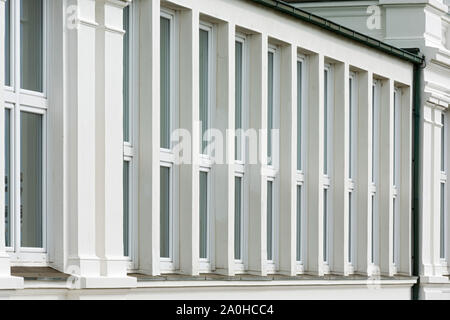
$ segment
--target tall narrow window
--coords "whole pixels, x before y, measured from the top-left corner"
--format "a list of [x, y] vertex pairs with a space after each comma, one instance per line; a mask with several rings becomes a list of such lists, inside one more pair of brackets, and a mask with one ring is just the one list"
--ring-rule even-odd
[[274, 257], [274, 223], [273, 206], [274, 208], [273, 201], [273, 183], [272, 181], [268, 181], [267, 186], [267, 260], [269, 261], [273, 261]]
[[160, 172], [160, 254], [161, 258], [171, 258], [171, 227], [172, 223], [170, 203], [171, 194], [170, 185], [170, 168], [165, 167], [161, 167]]
[[43, 23], [43, 0], [21, 0], [20, 23], [20, 29], [21, 39], [20, 44], [21, 78], [21, 88], [32, 91], [43, 92]]
[[348, 226], [348, 261], [351, 266], [355, 260], [355, 242], [356, 238], [355, 231], [355, 220], [357, 216], [355, 208], [356, 206], [355, 200], [356, 186], [355, 180], [356, 170], [356, 157], [357, 133], [356, 135], [357, 127], [357, 78], [356, 73], [352, 72], [351, 71], [349, 79], [349, 98], [348, 121], [348, 159], [349, 163], [348, 182]]
[[200, 259], [209, 259], [209, 218], [208, 197], [208, 173], [204, 172], [200, 172], [200, 247]]
[[124, 161], [123, 170], [123, 183], [124, 187], [123, 188], [123, 236], [124, 256], [129, 258], [130, 254], [130, 243], [129, 239], [130, 239], [129, 235], [130, 225], [130, 191], [130, 165], [128, 161]]
[[170, 37], [170, 20], [164, 17], [161, 17], [160, 26], [160, 42], [161, 40], [160, 49], [160, 81], [161, 99], [160, 103], [161, 108], [160, 112], [161, 134], [160, 132], [161, 142], [161, 148], [170, 149], [170, 135], [171, 131], [170, 124], [171, 114], [170, 116], [171, 94], [170, 90], [171, 86], [171, 71], [170, 62], [171, 58]]
[[128, 6], [124, 8], [123, 17], [123, 22], [125, 34], [123, 40], [123, 66], [124, 70], [123, 77], [123, 113], [124, 141], [129, 142], [130, 140], [130, 7]]
[[242, 144], [243, 144], [242, 138], [243, 120], [243, 41], [236, 41], [235, 46], [235, 85], [235, 128], [237, 133], [236, 137], [235, 152], [235, 159], [239, 161], [243, 160]]
[[349, 213], [348, 228], [349, 232], [348, 241], [348, 261], [349, 263], [353, 263], [353, 245], [352, 240], [353, 242], [352, 236], [353, 238], [352, 232], [353, 228], [352, 224], [353, 220], [353, 205], [352, 192], [350, 192], [348, 202], [349, 200]]
[[378, 263], [378, 251], [377, 253], [379, 242], [379, 218], [377, 202], [378, 197], [377, 193], [378, 171], [378, 160], [377, 156], [379, 148], [379, 138], [378, 134], [379, 130], [379, 106], [380, 82], [376, 80], [373, 80], [372, 89], [371, 119], [371, 164], [371, 188], [370, 190], [371, 202], [371, 263], [374, 265]]
[[6, 0], [5, 7], [5, 85], [10, 87], [11, 83], [11, 21], [10, 0]]
[[5, 246], [10, 248], [11, 244], [11, 230], [12, 226], [11, 213], [11, 155], [11, 113], [10, 109], [5, 109], [5, 241]]
[[329, 70], [325, 70], [324, 73], [324, 166], [323, 171], [324, 175], [328, 175], [328, 150], [329, 146], [328, 142], [329, 138], [329, 104]]
[[323, 258], [324, 262], [328, 263], [328, 254], [329, 250], [328, 241], [329, 237], [328, 236], [328, 221], [329, 217], [328, 210], [328, 190], [326, 189], [324, 190], [323, 199]]
[[296, 261], [298, 262], [302, 262], [302, 188], [301, 186], [297, 186], [297, 214], [296, 218], [297, 222], [296, 246]]
[[393, 114], [393, 175], [392, 180], [393, 178], [393, 264], [398, 265], [399, 260], [399, 256], [400, 228], [400, 203], [397, 198], [399, 194], [400, 188], [399, 180], [400, 176], [400, 155], [401, 147], [400, 143], [401, 139], [401, 125], [400, 121], [401, 103], [401, 90], [395, 87], [393, 100], [394, 103]]
[[200, 88], [200, 110], [201, 132], [201, 138], [200, 136], [201, 144], [201, 153], [204, 154], [206, 150], [207, 144], [204, 135], [210, 127], [210, 59], [210, 31], [204, 29], [200, 29], [200, 42], [199, 55], [200, 72], [199, 76], [200, 82], [199, 86]]
[[267, 135], [268, 140], [267, 149], [268, 165], [273, 165], [273, 150], [272, 131], [274, 128], [274, 52], [269, 52], [268, 55], [268, 116], [268, 121], [267, 125], [268, 131], [267, 130], [268, 137]]
[[242, 260], [242, 249], [243, 241], [242, 237], [243, 229], [242, 200], [242, 178], [236, 176], [235, 181], [235, 226], [234, 230], [235, 234], [235, 260]]
[[21, 246], [27, 248], [43, 248], [43, 205], [42, 201], [43, 183], [43, 150], [42, 146], [43, 140], [42, 115], [26, 112], [21, 112], [21, 173], [20, 177], [21, 187]]
[[354, 104], [353, 97], [354, 92], [353, 83], [354, 81], [352, 77], [350, 77], [349, 82], [349, 149], [348, 147], [349, 153], [348, 157], [349, 161], [349, 179], [353, 179], [353, 147], [354, 149], [353, 140], [354, 129], [353, 122], [353, 112], [354, 114], [353, 105]]
[[447, 223], [446, 213], [448, 209], [448, 202], [446, 196], [448, 186], [447, 181], [448, 178], [447, 173], [447, 154], [448, 150], [447, 141], [448, 130], [445, 115], [446, 114], [442, 113], [441, 118], [442, 127], [441, 130], [441, 173], [440, 196], [441, 200], [440, 207], [440, 258], [444, 259], [448, 258], [446, 253], [448, 240], [448, 235], [446, 231], [448, 222]]
[[303, 147], [302, 143], [303, 115], [303, 61], [297, 61], [297, 170], [300, 171], [302, 170], [302, 147]]

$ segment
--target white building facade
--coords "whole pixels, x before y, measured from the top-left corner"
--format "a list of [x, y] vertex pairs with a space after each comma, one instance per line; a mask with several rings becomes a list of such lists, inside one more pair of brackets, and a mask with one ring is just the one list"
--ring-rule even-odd
[[427, 57], [421, 76], [421, 106], [416, 115], [421, 119], [418, 128], [417, 155], [418, 162], [416, 198], [417, 200], [415, 213], [417, 221], [416, 254], [416, 274], [420, 276], [420, 287], [416, 295], [423, 299], [450, 299], [450, 266], [450, 225], [449, 212], [450, 190], [448, 186], [449, 150], [449, 134], [450, 72], [450, 2], [443, 0], [406, 1], [394, 0], [382, 0], [378, 1], [339, 1], [325, 2], [305, 1], [294, 5], [369, 35], [375, 38], [401, 48], [418, 48]]
[[[0, 118], [1, 175], [5, 174], [5, 191], [0, 197], [3, 216], [0, 220], [0, 296], [7, 298], [76, 298], [303, 299], [351, 298], [412, 299], [413, 275], [413, 112], [417, 70], [424, 60], [420, 56], [357, 34], [348, 29], [330, 30], [334, 25], [318, 17], [312, 19], [305, 12], [275, 1], [212, 0], [130, 1], [106, 0], [0, 0], [0, 42], [6, 44], [0, 55], [0, 100], [5, 109]], [[441, 107], [430, 108], [430, 118], [442, 113]], [[446, 183], [445, 169], [439, 176], [442, 185]], [[49, 268], [59, 275], [49, 278]]]

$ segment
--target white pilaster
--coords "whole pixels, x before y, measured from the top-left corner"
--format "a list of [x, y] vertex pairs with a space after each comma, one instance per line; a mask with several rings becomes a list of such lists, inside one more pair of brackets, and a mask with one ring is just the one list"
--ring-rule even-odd
[[314, 106], [309, 108], [308, 119], [308, 143], [307, 147], [308, 153], [308, 168], [306, 176], [306, 183], [308, 195], [307, 226], [308, 231], [307, 246], [307, 266], [306, 271], [315, 274], [320, 275], [324, 275], [323, 264], [324, 255], [323, 248], [323, 185], [322, 181], [324, 164], [324, 68], [324, 58], [323, 54], [315, 54], [310, 56], [309, 79], [309, 101], [308, 106]]
[[358, 114], [359, 114], [357, 130], [358, 134], [357, 157], [357, 168], [356, 181], [358, 186], [357, 217], [357, 255], [356, 272], [366, 274], [368, 274], [368, 267], [370, 263], [372, 246], [371, 244], [372, 238], [372, 218], [371, 214], [372, 208], [372, 155], [372, 146], [374, 142], [372, 135], [372, 94], [373, 76], [372, 72], [359, 72], [358, 81]]
[[231, 23], [223, 23], [218, 25], [218, 51], [219, 53], [217, 61], [217, 100], [214, 123], [217, 129], [221, 131], [224, 138], [225, 147], [224, 164], [216, 164], [214, 168], [215, 172], [215, 219], [216, 223], [215, 234], [215, 243], [216, 271], [228, 275], [234, 275], [234, 214], [235, 206], [234, 159], [235, 141], [234, 136], [227, 136], [227, 129], [230, 133], [235, 127], [235, 25]]
[[[160, 1], [148, 0], [143, 0], [139, 2], [140, 24], [140, 55], [140, 62], [139, 66], [140, 78], [139, 129], [139, 226], [139, 271], [151, 275], [158, 275], [160, 271]], [[183, 207], [181, 207], [181, 218], [183, 215]]]
[[[2, 191], [5, 190], [4, 179], [0, 179], [0, 259], [0, 289], [17, 289], [23, 287], [23, 278], [12, 277], [10, 271], [10, 259], [5, 249], [5, 202], [5, 193]], [[5, 131], [4, 126], [5, 125], [4, 98], [5, 60], [5, 51], [3, 45], [0, 51], [0, 102], [0, 150], [2, 150], [2, 156], [0, 156], [0, 178], [5, 176], [5, 159], [4, 148], [5, 139], [4, 135]], [[5, 0], [0, 0], [0, 17], [2, 17], [2, 23], [0, 23], [0, 43], [5, 44], [5, 26], [3, 18], [5, 15]]]
[[[248, 230], [249, 234], [248, 243], [248, 264], [249, 272], [265, 276], [267, 272], [266, 268], [267, 252], [267, 182], [262, 173], [264, 167], [265, 167], [267, 151], [267, 140], [263, 138], [259, 134], [259, 140], [258, 163], [249, 167], [249, 183], [250, 187], [249, 204], [249, 223]], [[267, 129], [267, 83], [268, 37], [264, 34], [256, 34], [249, 37], [250, 57], [250, 86], [250, 128], [258, 131]]]
[[296, 178], [297, 168], [297, 96], [297, 47], [290, 45], [281, 48], [281, 90], [280, 129], [280, 168], [280, 203], [279, 248], [279, 256], [280, 272], [289, 275], [296, 275], [296, 257], [297, 215]]
[[78, 19], [75, 27], [67, 30], [66, 52], [67, 66], [67, 111], [66, 122], [68, 126], [67, 153], [68, 177], [68, 238], [69, 236], [67, 271], [83, 277], [98, 277], [100, 269], [99, 259], [96, 253], [96, 228], [95, 187], [95, 155], [96, 151], [95, 136], [96, 85], [95, 81], [96, 33], [97, 24], [95, 20], [95, 0], [71, 0], [68, 5], [76, 5]]
[[199, 185], [199, 142], [199, 128], [195, 127], [199, 119], [199, 12], [196, 9], [180, 12], [180, 115], [180, 128], [185, 130], [191, 134], [191, 156], [190, 163], [180, 164], [180, 192], [179, 196], [180, 234], [180, 271], [186, 274], [195, 275], [199, 274]]
[[394, 157], [393, 148], [394, 126], [394, 100], [393, 96], [394, 92], [394, 83], [392, 79], [382, 80], [381, 92], [380, 115], [380, 140], [379, 161], [379, 220], [379, 230], [380, 238], [379, 243], [380, 271], [382, 275], [393, 276], [393, 182], [393, 173], [394, 169], [393, 165]]
[[96, 152], [96, 219], [98, 224], [96, 237], [97, 243], [97, 253], [101, 261], [101, 276], [115, 278], [120, 277], [128, 281], [131, 286], [136, 284], [136, 278], [126, 278], [128, 263], [123, 254], [123, 174], [119, 174], [123, 169], [123, 63], [123, 38], [124, 34], [123, 27], [123, 8], [128, 4], [124, 1], [112, 0], [96, 0], [96, 18], [99, 25], [96, 36]]
[[334, 146], [333, 151], [333, 177], [332, 181], [333, 189], [333, 222], [332, 226], [333, 230], [332, 251], [330, 254], [331, 258], [331, 269], [334, 273], [343, 274], [347, 274], [348, 259], [349, 255], [348, 249], [349, 233], [349, 198], [348, 191], [349, 169], [349, 128], [350, 124], [349, 119], [349, 67], [348, 63], [336, 63], [334, 70], [334, 80], [335, 86], [334, 105], [333, 142]]

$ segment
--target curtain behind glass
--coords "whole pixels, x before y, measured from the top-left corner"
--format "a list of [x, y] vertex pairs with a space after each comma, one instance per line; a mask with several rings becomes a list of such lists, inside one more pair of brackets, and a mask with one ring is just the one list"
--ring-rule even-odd
[[273, 106], [274, 100], [274, 55], [271, 51], [268, 54], [268, 133], [267, 131], [268, 137], [268, 144], [267, 149], [268, 161], [268, 165], [272, 165], [272, 138], [273, 120], [274, 104]]
[[170, 20], [162, 17], [160, 19], [160, 91], [161, 98], [160, 111], [160, 126], [161, 144], [161, 148], [170, 149], [170, 107], [171, 103], [170, 98], [170, 81], [171, 83], [170, 72]]
[[200, 73], [199, 77], [200, 81], [200, 121], [202, 122], [201, 129], [201, 134], [200, 138], [201, 144], [201, 153], [203, 154], [207, 145], [208, 141], [203, 141], [203, 134], [208, 130], [209, 126], [209, 64], [209, 33], [204, 30], [200, 30], [200, 46], [199, 50], [200, 66]]
[[324, 261], [328, 263], [328, 190], [324, 190], [323, 199], [323, 253]]
[[130, 183], [130, 166], [128, 161], [124, 161], [123, 168], [123, 236], [124, 256], [127, 257], [130, 255], [129, 248], [129, 228], [130, 222], [129, 215], [130, 201], [129, 197]]
[[20, 49], [21, 75], [21, 88], [24, 89], [39, 92], [43, 92], [43, 0], [21, 0], [20, 17], [20, 41], [21, 45]]
[[10, 26], [11, 22], [10, 21], [11, 12], [10, 11], [10, 0], [6, 0], [5, 7], [5, 85], [10, 87], [11, 83], [11, 50], [10, 43], [11, 45], [11, 40], [10, 35], [11, 37]]
[[208, 224], [209, 223], [208, 218], [208, 174], [204, 172], [200, 172], [200, 259], [208, 259]]
[[[235, 60], [236, 58], [235, 67], [235, 78], [236, 76], [235, 85], [235, 129], [237, 130], [242, 129], [242, 102], [243, 98], [242, 94], [243, 86], [243, 45], [240, 41], [236, 41], [235, 52]], [[239, 135], [236, 135], [235, 154], [236, 160], [242, 160], [241, 148], [242, 138], [240, 132]]]
[[241, 249], [242, 243], [241, 235], [242, 227], [242, 190], [242, 178], [236, 176], [235, 181], [235, 259], [238, 260], [242, 259]]
[[328, 174], [328, 106], [328, 72], [329, 71], [325, 70], [324, 75], [324, 175]]
[[161, 167], [160, 172], [160, 256], [164, 258], [170, 258], [170, 223], [171, 225], [170, 216], [170, 169], [166, 167]]
[[42, 152], [42, 115], [25, 112], [21, 112], [21, 170], [20, 178], [21, 184], [21, 246], [29, 248], [43, 248], [43, 223], [42, 206], [43, 186], [42, 179], [43, 175]]
[[273, 182], [269, 181], [267, 187], [267, 260], [271, 261], [272, 259], [273, 261]]
[[5, 241], [6, 248], [11, 246], [11, 191], [11, 162], [10, 164], [11, 156], [11, 135], [10, 137], [11, 129], [11, 125], [10, 116], [11, 112], [9, 109], [5, 109]]
[[349, 178], [352, 179], [353, 177], [353, 158], [352, 160], [353, 152], [353, 99], [352, 101], [353, 93], [353, 80], [351, 77], [349, 80]]
[[123, 17], [123, 24], [125, 33], [123, 39], [123, 102], [123, 118], [124, 142], [130, 142], [130, 7], [128, 6], [124, 8]]

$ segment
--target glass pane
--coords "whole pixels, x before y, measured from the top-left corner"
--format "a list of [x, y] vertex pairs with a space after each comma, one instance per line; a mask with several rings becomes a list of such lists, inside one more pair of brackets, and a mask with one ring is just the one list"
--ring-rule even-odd
[[441, 171], [445, 172], [446, 168], [445, 162], [446, 160], [446, 141], [445, 137], [446, 135], [445, 120], [445, 116], [446, 115], [442, 114], [441, 119], [443, 127], [442, 126], [441, 133]]
[[393, 264], [396, 264], [397, 258], [396, 252], [397, 250], [397, 241], [396, 237], [397, 233], [398, 218], [397, 215], [398, 211], [396, 205], [396, 200], [394, 197], [393, 202], [393, 235], [392, 233], [393, 239], [393, 253], [392, 260]]
[[441, 260], [446, 258], [445, 249], [446, 251], [445, 238], [445, 227], [446, 223], [445, 214], [446, 210], [445, 205], [446, 205], [445, 198], [445, 184], [441, 184], [441, 197], [440, 228], [440, 256]]
[[160, 131], [161, 137], [161, 148], [170, 149], [170, 109], [171, 102], [170, 97], [171, 92], [170, 87], [171, 79], [170, 74], [171, 70], [170, 63], [170, 55], [171, 51], [170, 42], [170, 20], [166, 18], [161, 17], [160, 22], [160, 69], [161, 98], [160, 123], [161, 127]]
[[323, 201], [323, 251], [324, 261], [328, 263], [328, 190], [324, 190]]
[[200, 82], [200, 121], [202, 122], [201, 129], [200, 145], [202, 155], [207, 145], [208, 141], [203, 141], [203, 137], [204, 133], [208, 130], [209, 126], [209, 32], [204, 30], [200, 30], [200, 72], [199, 76]]
[[350, 78], [349, 83], [349, 179], [353, 179], [353, 157], [352, 159], [353, 153], [353, 143], [352, 145], [353, 139], [353, 80], [354, 79]]
[[200, 259], [209, 259], [208, 250], [209, 250], [208, 245], [208, 229], [209, 231], [208, 225], [209, 221], [208, 212], [208, 174], [202, 171], [200, 174]]
[[11, 83], [11, 45], [11, 23], [10, 16], [11, 18], [10, 4], [10, 0], [6, 0], [5, 7], [5, 85], [10, 87]]
[[377, 142], [377, 137], [375, 136], [376, 120], [376, 113], [375, 108], [376, 110], [375, 102], [376, 88], [374, 84], [372, 87], [372, 152], [371, 150], [372, 156], [372, 182], [375, 182], [375, 146]]
[[160, 256], [164, 258], [171, 258], [170, 248], [171, 228], [170, 205], [170, 168], [165, 167], [161, 167], [160, 172]]
[[267, 187], [267, 260], [272, 261], [273, 259], [273, 205], [273, 182], [269, 181]]
[[297, 63], [297, 170], [302, 170], [302, 111], [303, 113], [302, 106], [302, 96], [303, 92], [302, 91], [303, 86], [302, 79], [303, 81], [302, 74], [302, 64], [299, 60]]
[[20, 37], [21, 80], [21, 88], [32, 91], [43, 92], [43, 0], [21, 0], [20, 25]]
[[398, 142], [398, 138], [399, 138], [397, 130], [398, 124], [398, 111], [397, 94], [398, 93], [394, 92], [394, 109], [393, 114], [394, 118], [393, 120], [394, 128], [393, 133], [394, 131], [393, 144], [393, 185], [396, 186], [397, 184], [397, 157], [398, 153], [397, 150]]
[[375, 198], [373, 195], [371, 198], [371, 218], [372, 222], [371, 235], [371, 262], [374, 263], [375, 263], [375, 235], [376, 229], [375, 225], [376, 219], [375, 213], [376, 215], [375, 208]]
[[[236, 59], [235, 70], [235, 78], [236, 76], [235, 85], [235, 129], [238, 130], [242, 129], [242, 107], [243, 95], [242, 97], [243, 89], [243, 45], [240, 41], [236, 41], [235, 52]], [[242, 148], [242, 138], [240, 134], [236, 137], [235, 152], [236, 160], [242, 160], [242, 156], [241, 152]]]
[[348, 231], [349, 235], [348, 240], [348, 260], [351, 264], [353, 262], [352, 249], [353, 249], [352, 244], [352, 235], [353, 227], [352, 229], [353, 217], [353, 203], [352, 194], [350, 191], [349, 196], [349, 210], [348, 227]]
[[5, 111], [5, 233], [6, 239], [5, 243], [6, 247], [11, 247], [11, 234], [12, 228], [11, 221], [12, 223], [11, 216], [12, 212], [11, 207], [11, 135], [10, 137], [11, 129], [11, 123], [10, 116], [11, 112], [8, 108]]
[[123, 40], [123, 90], [123, 123], [124, 137], [124, 141], [130, 142], [130, 10], [128, 5], [124, 10], [123, 15], [123, 25], [125, 33]]
[[268, 133], [267, 131], [268, 137], [267, 153], [268, 157], [268, 165], [272, 165], [272, 136], [274, 108], [274, 55], [271, 51], [268, 54]]
[[127, 257], [130, 255], [129, 249], [130, 245], [129, 241], [130, 219], [130, 190], [130, 165], [128, 161], [124, 161], [123, 174], [123, 234], [124, 256]]
[[21, 246], [31, 248], [43, 248], [43, 206], [42, 202], [43, 192], [43, 182], [42, 143], [43, 139], [42, 119], [42, 115], [25, 112], [21, 112], [21, 171], [20, 175], [21, 191]]
[[298, 262], [302, 261], [302, 231], [302, 187], [298, 185], [297, 190], [297, 231], [296, 238], [297, 242], [296, 259]]
[[235, 180], [235, 259], [238, 260], [242, 259], [241, 251], [242, 245], [242, 241], [241, 237], [242, 231], [242, 178], [236, 177]]
[[328, 174], [328, 119], [328, 72], [329, 71], [325, 70], [324, 75], [324, 175]]

